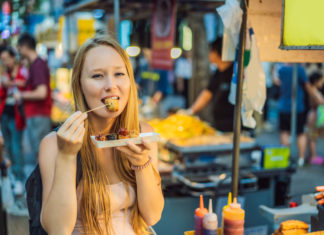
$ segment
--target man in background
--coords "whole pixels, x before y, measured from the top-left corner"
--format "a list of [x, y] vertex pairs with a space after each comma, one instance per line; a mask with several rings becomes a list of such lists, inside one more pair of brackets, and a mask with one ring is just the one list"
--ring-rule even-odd
[[228, 100], [230, 90], [230, 86], [233, 73], [233, 62], [222, 61], [221, 57], [222, 45], [222, 38], [219, 38], [210, 45], [209, 62], [217, 66], [217, 71], [210, 77], [208, 85], [199, 95], [198, 97], [192, 105], [187, 111], [188, 114], [195, 114], [205, 108], [209, 102], [213, 101], [213, 110], [215, 125], [215, 129], [225, 132], [233, 132], [234, 107]]
[[30, 141], [32, 151], [35, 157], [38, 157], [39, 145], [43, 137], [51, 131], [51, 119], [50, 119], [52, 104], [50, 84], [50, 74], [47, 62], [39, 57], [36, 51], [36, 41], [32, 35], [25, 33], [20, 36], [18, 43], [18, 48], [20, 55], [28, 60], [30, 65], [29, 76], [26, 86], [26, 90], [17, 94], [15, 99], [22, 100], [25, 104], [25, 113], [27, 128], [27, 134]]

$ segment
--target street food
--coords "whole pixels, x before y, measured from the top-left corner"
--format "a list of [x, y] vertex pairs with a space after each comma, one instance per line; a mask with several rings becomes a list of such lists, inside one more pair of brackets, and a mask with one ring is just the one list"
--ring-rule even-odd
[[106, 136], [101, 134], [97, 135], [95, 137], [96, 140], [101, 141], [105, 141], [106, 140]]
[[207, 135], [212, 135], [216, 133], [216, 130], [211, 127], [206, 123], [200, 120], [199, 118], [187, 115], [181, 114], [174, 114], [163, 120], [155, 119], [151, 120], [149, 123], [154, 129], [158, 133], [164, 138], [168, 140], [176, 138], [190, 138], [198, 136]]
[[121, 128], [118, 133], [118, 139], [125, 139], [130, 138], [128, 130], [125, 128]]
[[281, 223], [279, 229], [276, 230], [274, 234], [275, 235], [298, 235], [307, 234], [308, 232], [308, 228], [309, 228], [308, 224], [302, 221], [294, 220], [289, 220]]
[[119, 97], [115, 96], [107, 98], [104, 101], [105, 105], [106, 103], [107, 109], [111, 112], [115, 112], [119, 110]]
[[133, 130], [129, 131], [125, 128], [121, 128], [118, 133], [119, 134], [114, 133], [106, 134], [108, 135], [100, 134], [95, 136], [95, 139], [98, 141], [108, 141], [122, 139], [132, 138], [136, 138], [140, 135], [139, 134], [137, 131]]

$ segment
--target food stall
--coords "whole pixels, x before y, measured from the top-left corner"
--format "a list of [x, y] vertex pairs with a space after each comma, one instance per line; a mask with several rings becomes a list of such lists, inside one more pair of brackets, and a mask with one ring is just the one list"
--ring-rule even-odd
[[[277, 146], [261, 146], [253, 139], [240, 135], [240, 108], [242, 93], [241, 85], [238, 85], [237, 94], [237, 104], [235, 120], [235, 133], [220, 133], [194, 117], [175, 114], [163, 120], [151, 120], [150, 123], [161, 136], [161, 143], [159, 143], [160, 171], [162, 176], [163, 188], [166, 204], [161, 220], [154, 228], [158, 234], [166, 234], [171, 232], [175, 234], [182, 234], [186, 230], [192, 229], [194, 211], [198, 204], [197, 196], [201, 194], [211, 197], [217, 202], [216, 214], [221, 214], [221, 210], [227, 201], [227, 193], [231, 191], [247, 212], [245, 220], [245, 227], [255, 227], [261, 225], [273, 225], [259, 214], [259, 205], [265, 205], [271, 207], [285, 204], [286, 197], [291, 175], [296, 169], [289, 164], [290, 150], [286, 148]], [[249, 9], [252, 23], [257, 35], [269, 35], [269, 32], [264, 32], [268, 27], [261, 28], [258, 19], [265, 8], [270, 6], [271, 1], [251, 1]], [[179, 1], [179, 4], [194, 5], [192, 10], [211, 11], [221, 4], [221, 1], [203, 1], [199, 7], [191, 1]], [[97, 1], [82, 1], [66, 8], [66, 15], [79, 10], [94, 9], [98, 7]], [[245, 35], [245, 30], [242, 30], [241, 37], [239, 69], [240, 79], [242, 83], [243, 67], [243, 56]], [[288, 56], [284, 53], [273, 49], [276, 45], [272, 44], [271, 53], [276, 53], [276, 59], [269, 57], [271, 61], [288, 61], [295, 55]], [[135, 5], [120, 6], [121, 15], [128, 11], [133, 12], [142, 7], [143, 1], [131, 1]], [[246, 5], [244, 9], [243, 28], [246, 28], [247, 14]], [[108, 1], [100, 7], [112, 9], [112, 1]], [[281, 161], [277, 160], [277, 155], [281, 155]], [[261, 50], [261, 58], [264, 54], [264, 50]], [[213, 2], [213, 7], [207, 6]], [[272, 43], [278, 43], [275, 39]], [[115, 10], [115, 14], [120, 12]], [[119, 21], [119, 16], [115, 19]]]

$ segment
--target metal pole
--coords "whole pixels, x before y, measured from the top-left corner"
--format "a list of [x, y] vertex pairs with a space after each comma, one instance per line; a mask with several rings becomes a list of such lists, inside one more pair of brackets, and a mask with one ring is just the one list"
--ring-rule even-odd
[[114, 0], [114, 13], [115, 29], [116, 38], [120, 43], [120, 34], [119, 30], [120, 18], [120, 4], [119, 0]]
[[247, 15], [247, 7], [248, 1], [242, 0], [241, 3], [243, 14], [240, 36], [239, 48], [238, 65], [237, 87], [236, 90], [236, 103], [234, 113], [234, 129], [233, 144], [234, 150], [233, 148], [232, 163], [232, 192], [233, 198], [236, 198], [238, 194], [239, 169], [239, 165], [240, 143], [241, 119], [241, 114], [242, 92], [242, 87], [244, 68], [244, 54], [246, 37]]
[[297, 99], [298, 79], [298, 64], [294, 63], [293, 65], [292, 78], [292, 88], [291, 107], [291, 141], [290, 146], [292, 161], [293, 163], [297, 163], [298, 158], [297, 155], [297, 147], [296, 149], [297, 143], [297, 139], [296, 135], [297, 131], [297, 101], [296, 103]]

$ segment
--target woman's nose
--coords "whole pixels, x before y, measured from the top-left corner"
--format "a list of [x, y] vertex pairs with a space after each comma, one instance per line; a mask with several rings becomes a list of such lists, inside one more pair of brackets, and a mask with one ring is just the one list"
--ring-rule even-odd
[[116, 88], [116, 83], [114, 77], [110, 75], [107, 75], [107, 78], [105, 80], [105, 89], [108, 90], [115, 88]]

